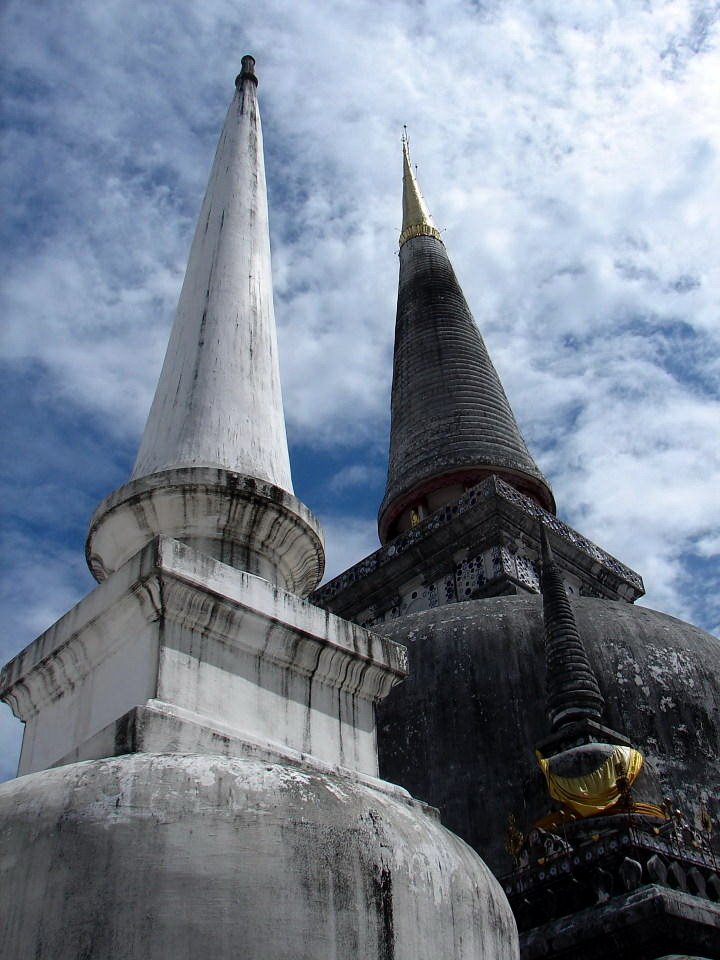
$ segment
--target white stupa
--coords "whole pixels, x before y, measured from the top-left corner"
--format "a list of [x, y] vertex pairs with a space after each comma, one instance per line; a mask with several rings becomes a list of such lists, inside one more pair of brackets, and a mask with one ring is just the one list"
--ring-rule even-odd
[[374, 705], [406, 674], [405, 649], [303, 601], [322, 576], [323, 548], [318, 522], [292, 492], [279, 382], [261, 134], [253, 59], [246, 56], [222, 132], [195, 236], [168, 351], [131, 480], [102, 503], [91, 520], [86, 556], [99, 586], [8, 664], [0, 676], [0, 695], [26, 725], [18, 779], [0, 786], [0, 956], [21, 960], [189, 960], [246, 957], [255, 960], [516, 960], [518, 934], [502, 890], [474, 851], [442, 827], [435, 812], [377, 776]]

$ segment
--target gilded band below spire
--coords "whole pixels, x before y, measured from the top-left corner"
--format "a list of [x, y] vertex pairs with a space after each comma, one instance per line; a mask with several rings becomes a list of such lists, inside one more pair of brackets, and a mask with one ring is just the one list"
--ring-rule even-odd
[[407, 228], [400, 234], [399, 245], [401, 246], [408, 240], [416, 236], [425, 235], [434, 237], [442, 242], [442, 239], [439, 230], [431, 224], [422, 223], [412, 225]]

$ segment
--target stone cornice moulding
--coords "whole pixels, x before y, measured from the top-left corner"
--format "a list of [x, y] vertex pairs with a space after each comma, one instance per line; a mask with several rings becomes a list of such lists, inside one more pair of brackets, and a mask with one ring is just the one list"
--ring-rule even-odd
[[[407, 675], [407, 654], [405, 648], [321, 609], [257, 577], [204, 556], [176, 540], [159, 538], [163, 576], [163, 616], [187, 629], [229, 646], [239, 648], [252, 655], [351, 694], [373, 701], [386, 697], [393, 685]], [[208, 611], [195, 602], [199, 594], [210, 597], [222, 607], [224, 618], [208, 617]], [[243, 620], [248, 617], [268, 623], [262, 646], [257, 643], [255, 631], [243, 629]]]
[[[150, 544], [112, 577], [96, 587], [77, 604], [4, 666], [0, 674], [0, 699], [9, 704], [15, 716], [25, 723], [45, 705], [72, 691], [127, 638], [118, 625], [128, 626], [139, 611], [144, 624], [160, 619], [162, 605], [159, 582], [154, 578], [155, 544]], [[114, 629], [108, 629], [111, 621]]]
[[[214, 560], [169, 537], [158, 537], [8, 663], [0, 675], [0, 697], [10, 704], [17, 719], [27, 721], [45, 705], [74, 690], [128, 638], [128, 630], [162, 620], [293, 671], [316, 681], [370, 701], [382, 699], [407, 673], [407, 656], [405, 648], [337, 617], [257, 577]], [[271, 624], [264, 632], [241, 629], [245, 618]], [[173, 640], [163, 636], [159, 640], [160, 647]]]
[[353, 617], [406, 581], [421, 562], [439, 575], [451, 569], [459, 549], [478, 548], [491, 540], [492, 523], [501, 522], [500, 531], [522, 535], [539, 555], [538, 522], [553, 534], [553, 548], [563, 567], [580, 579], [614, 592], [617, 598], [633, 602], [644, 593], [643, 581], [639, 575], [555, 516], [496, 476], [490, 476], [469, 490], [454, 503], [444, 506], [317, 589], [311, 596], [311, 602], [327, 607], [342, 616]]

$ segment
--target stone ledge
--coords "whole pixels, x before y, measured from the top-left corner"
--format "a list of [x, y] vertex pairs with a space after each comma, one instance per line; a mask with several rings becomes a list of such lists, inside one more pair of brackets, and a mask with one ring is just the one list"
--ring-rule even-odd
[[607, 960], [609, 937], [621, 938], [624, 957], [654, 957], [673, 949], [710, 951], [712, 957], [720, 956], [720, 905], [687, 893], [651, 884], [632, 892], [535, 928], [520, 936], [521, 956], [526, 960]]
[[[118, 605], [140, 605], [148, 622], [169, 616], [191, 629], [198, 629], [227, 643], [245, 645], [247, 650], [307, 672], [319, 672], [325, 682], [337, 681], [337, 685], [357, 689], [358, 679], [351, 671], [335, 669], [328, 661], [322, 667], [314, 655], [300, 661], [297, 649], [278, 644], [274, 650], [268, 643], [260, 651], [239, 634], [229, 636], [217, 623], [203, 621], [200, 610], [183, 602], [183, 588], [197, 588], [231, 607], [235, 606], [270, 620], [278, 628], [275, 637], [286, 626], [312, 645], [321, 643], [332, 651], [347, 654], [367, 669], [390, 674], [384, 684], [377, 675], [373, 698], [384, 699], [392, 685], [407, 676], [407, 655], [403, 647], [340, 618], [257, 577], [203, 555], [170, 537], [158, 537], [5, 665], [0, 672], [0, 699], [10, 703], [17, 718], [26, 721], [31, 701], [40, 704], [54, 699], [87, 675], [100, 655], [104, 660], [112, 651], [116, 637], [109, 636], [104, 619], [112, 607], [117, 614]], [[94, 639], [103, 646], [91, 658], [86, 647], [68, 647], [86, 630], [92, 630]], [[42, 673], [42, 688], [26, 701], [29, 684], [38, 683]], [[165, 578], [162, 592], [160, 578]]]
[[323, 762], [316, 757], [268, 740], [255, 739], [198, 714], [152, 699], [144, 705], [136, 707], [101, 731], [93, 738], [53, 764], [52, 768], [92, 759], [98, 755], [98, 744], [102, 741], [102, 756], [117, 757], [135, 753], [165, 754], [169, 752], [190, 756], [221, 756], [227, 758], [246, 758], [271, 763], [283, 763], [320, 773], [349, 779], [405, 802], [409, 806], [422, 809], [425, 814], [440, 823], [439, 811], [433, 806], [415, 798], [402, 786], [357, 771], [341, 765]]
[[164, 470], [129, 482], [104, 499], [91, 517], [86, 546], [86, 560], [93, 575], [99, 582], [118, 569], [155, 537], [164, 535], [180, 540], [229, 565], [256, 574], [304, 597], [320, 582], [324, 565], [324, 549], [322, 532], [318, 521], [307, 507], [292, 494], [266, 481], [222, 469], [197, 466]]
[[537, 555], [540, 551], [538, 532], [541, 524], [548, 529], [558, 564], [604, 597], [633, 602], [645, 592], [639, 575], [497, 476], [491, 476], [468, 491], [454, 503], [443, 507], [316, 590], [311, 596], [312, 602], [352, 619], [374, 605], [380, 605], [390, 593], [396, 592], [423, 566], [428, 580], [453, 573], [458, 552], [467, 549], [477, 553], [504, 540], [502, 534], [512, 532], [532, 546]]

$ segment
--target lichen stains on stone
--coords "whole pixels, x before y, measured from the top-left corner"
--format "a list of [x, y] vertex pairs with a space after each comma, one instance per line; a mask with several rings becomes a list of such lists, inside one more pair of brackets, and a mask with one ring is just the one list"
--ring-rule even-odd
[[373, 881], [373, 888], [375, 904], [379, 918], [378, 933], [378, 960], [394, 960], [395, 954], [395, 944], [393, 906], [392, 875], [386, 867], [377, 867]]

